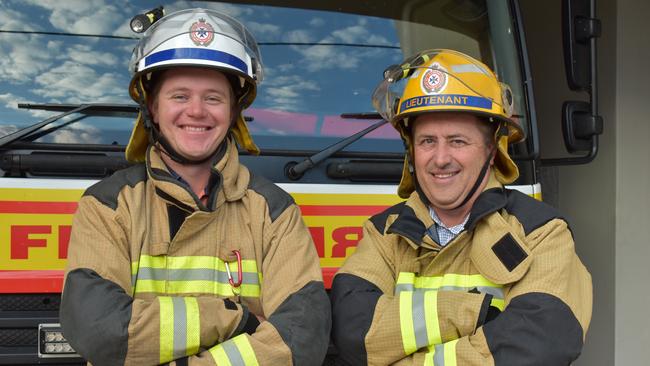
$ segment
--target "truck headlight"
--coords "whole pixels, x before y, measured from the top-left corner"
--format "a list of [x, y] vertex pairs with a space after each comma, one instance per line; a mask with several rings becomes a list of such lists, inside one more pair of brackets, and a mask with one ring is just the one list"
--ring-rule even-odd
[[38, 354], [40, 358], [61, 357], [80, 357], [67, 341], [63, 334], [60, 324], [39, 324], [38, 331], [39, 329], [39, 350]]

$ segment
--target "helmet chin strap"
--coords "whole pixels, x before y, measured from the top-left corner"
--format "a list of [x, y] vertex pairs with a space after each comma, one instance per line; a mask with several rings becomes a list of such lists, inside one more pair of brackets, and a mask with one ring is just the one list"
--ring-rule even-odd
[[190, 160], [183, 156], [174, 149], [166, 138], [162, 134], [157, 126], [153, 121], [149, 110], [146, 104], [144, 96], [144, 90], [141, 85], [141, 80], [135, 84], [138, 90], [140, 109], [143, 117], [145, 129], [149, 132], [149, 143], [154, 146], [158, 144], [161, 148], [161, 152], [177, 163], [185, 165], [197, 165], [202, 164], [212, 159], [216, 156], [220, 149], [217, 147], [213, 153], [204, 158], [196, 160]]

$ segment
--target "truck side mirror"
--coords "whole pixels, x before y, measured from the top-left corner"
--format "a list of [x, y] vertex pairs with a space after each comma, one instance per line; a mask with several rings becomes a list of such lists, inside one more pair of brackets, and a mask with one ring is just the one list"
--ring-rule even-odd
[[594, 159], [598, 150], [598, 137], [603, 131], [603, 124], [602, 117], [598, 115], [597, 86], [596, 59], [596, 39], [601, 35], [601, 25], [600, 20], [595, 18], [595, 0], [562, 0], [562, 9], [563, 39], [564, 59], [567, 81], [571, 90], [588, 92], [590, 98], [589, 102], [579, 101], [566, 101], [562, 108], [562, 130], [567, 151], [572, 154], [587, 153], [581, 156], [550, 159], [541, 159], [542, 165], [550, 166], [557, 165], [572, 165], [588, 163]]

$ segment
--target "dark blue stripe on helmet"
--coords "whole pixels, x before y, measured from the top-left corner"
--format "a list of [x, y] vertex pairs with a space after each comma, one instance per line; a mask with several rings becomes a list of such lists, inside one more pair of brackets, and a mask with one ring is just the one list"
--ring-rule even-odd
[[428, 95], [411, 98], [401, 103], [400, 111], [404, 112], [410, 109], [429, 106], [463, 106], [487, 109], [492, 110], [492, 101], [486, 98], [466, 95], [451, 95], [447, 94], [445, 95]]
[[160, 62], [178, 59], [195, 59], [218, 62], [227, 64], [248, 74], [248, 65], [241, 59], [225, 52], [208, 49], [190, 48], [176, 48], [161, 51], [151, 54], [145, 58], [145, 67]]

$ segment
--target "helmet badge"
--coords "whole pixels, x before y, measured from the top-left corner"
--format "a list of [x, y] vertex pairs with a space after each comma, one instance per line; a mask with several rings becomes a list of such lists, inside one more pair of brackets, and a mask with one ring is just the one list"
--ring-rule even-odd
[[428, 95], [437, 94], [443, 91], [447, 84], [447, 74], [445, 69], [437, 63], [433, 63], [422, 75], [421, 82], [422, 91]]
[[199, 19], [198, 21], [193, 23], [190, 28], [190, 37], [194, 44], [198, 46], [207, 46], [211, 43], [214, 38], [214, 30], [212, 26], [203, 19]]

